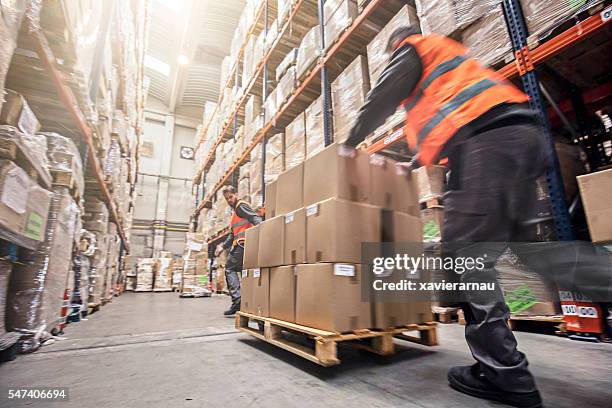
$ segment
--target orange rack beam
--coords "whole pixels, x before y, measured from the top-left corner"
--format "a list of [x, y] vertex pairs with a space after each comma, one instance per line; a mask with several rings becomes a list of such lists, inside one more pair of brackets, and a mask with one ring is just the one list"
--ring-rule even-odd
[[125, 234], [123, 223], [118, 214], [115, 203], [105, 183], [101, 165], [95, 153], [95, 147], [93, 143], [92, 131], [78, 105], [75, 97], [72, 91], [67, 84], [63, 74], [56, 65], [56, 60], [48, 43], [47, 39], [41, 29], [30, 25], [29, 30], [34, 42], [38, 56], [46, 68], [57, 90], [60, 100], [70, 114], [88, 148], [88, 162], [97, 180], [104, 200], [108, 206], [113, 220], [118, 225], [118, 230], [124, 245], [126, 252], [129, 252], [129, 243]]

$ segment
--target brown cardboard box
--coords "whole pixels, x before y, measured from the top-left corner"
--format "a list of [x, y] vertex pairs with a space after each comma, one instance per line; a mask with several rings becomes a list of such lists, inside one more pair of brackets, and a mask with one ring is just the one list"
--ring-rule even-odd
[[243, 261], [243, 269], [250, 269], [258, 267], [259, 236], [260, 225], [256, 225], [246, 230], [245, 235], [245, 243]]
[[280, 174], [277, 180], [276, 195], [276, 214], [283, 215], [303, 207], [304, 203], [303, 199], [304, 183], [304, 165], [300, 163], [294, 167]]
[[409, 173], [403, 171], [396, 166], [396, 162], [392, 160], [379, 155], [375, 155], [370, 158], [371, 172], [370, 188], [371, 204], [417, 216], [420, 215], [417, 189], [414, 177]]
[[340, 156], [338, 151], [340, 145], [332, 144], [314, 156], [307, 159], [304, 165], [304, 207], [333, 197], [359, 202], [369, 202], [370, 192], [370, 176], [369, 155], [364, 151], [358, 150], [355, 158]]
[[301, 112], [285, 129], [285, 141], [286, 145], [285, 158], [285, 168], [289, 169], [300, 164], [305, 160], [306, 154], [306, 144], [305, 121], [305, 113]]
[[306, 258], [308, 263], [323, 262], [334, 262], [361, 263], [361, 242], [381, 242], [381, 209], [377, 207], [334, 198], [306, 207]]
[[276, 180], [266, 184], [265, 189], [265, 208], [267, 218], [272, 218], [276, 216], [277, 186], [277, 182]]
[[445, 174], [447, 169], [443, 166], [439, 166], [436, 165], [432, 166], [424, 166], [417, 169], [413, 170], [412, 175], [415, 176], [418, 188], [419, 196], [419, 201], [425, 201], [431, 198], [443, 196], [444, 192], [446, 179]]
[[339, 332], [346, 332], [357, 329], [371, 328], [370, 303], [361, 302], [361, 285], [362, 273], [360, 265], [324, 263], [299, 265], [296, 268], [296, 323], [324, 330]]
[[[339, 37], [344, 31], [351, 24], [358, 14], [358, 10], [357, 3], [353, 0], [343, 0], [336, 5], [336, 9], [329, 14], [325, 14], [326, 23], [324, 28], [325, 34], [326, 48], [329, 49], [334, 44], [335, 44]], [[327, 6], [327, 1], [325, 5]]]
[[241, 277], [241, 289], [240, 287], [241, 295], [241, 302], [240, 311], [247, 313], [254, 313], [253, 300], [253, 269], [243, 269]]
[[282, 215], [266, 220], [259, 224], [259, 238], [258, 261], [258, 267], [271, 267], [283, 265], [284, 249], [284, 218]]
[[392, 225], [390, 234], [393, 242], [413, 243], [422, 242], [423, 236], [423, 226], [421, 217], [393, 211], [391, 217], [392, 221]]
[[306, 262], [306, 223], [305, 208], [300, 209], [285, 215], [285, 228], [284, 235], [285, 239], [284, 248], [284, 265], [293, 265]]
[[296, 290], [296, 266], [283, 266], [270, 269], [270, 290], [269, 313], [270, 317], [289, 322], [295, 322]]
[[298, 52], [296, 64], [296, 75], [298, 80], [302, 79], [308, 71], [309, 68], [314, 64], [320, 53], [320, 28], [318, 25], [311, 28], [309, 32], [305, 34], [300, 45]]
[[366, 57], [358, 56], [336, 79], [331, 86], [334, 120], [334, 142], [344, 142], [348, 137], [353, 124], [363, 104], [370, 89], [370, 83]]
[[26, 217], [24, 225], [23, 235], [31, 239], [38, 241], [43, 241], [46, 229], [50, 204], [52, 193], [42, 188], [36, 184], [32, 184], [29, 190], [28, 195], [26, 213]]
[[269, 317], [269, 310], [270, 288], [269, 284], [270, 274], [270, 268], [260, 268], [258, 269], [253, 269], [252, 284], [252, 302], [253, 308], [251, 313], [264, 317]]
[[21, 94], [6, 88], [4, 97], [5, 101], [0, 112], [0, 124], [5, 124], [13, 126], [19, 129], [26, 134], [32, 135], [40, 130], [40, 123], [32, 111], [24, 97]]
[[323, 149], [325, 145], [323, 123], [323, 98], [319, 96], [305, 111], [305, 122], [306, 144], [306, 158], [312, 157]]
[[34, 184], [25, 171], [11, 161], [5, 160], [0, 160], [0, 225], [7, 230], [14, 234], [21, 235], [25, 227], [28, 197], [29, 188]]
[[592, 242], [601, 242], [612, 241], [612, 169], [601, 171], [577, 177], [580, 193], [585, 211]]

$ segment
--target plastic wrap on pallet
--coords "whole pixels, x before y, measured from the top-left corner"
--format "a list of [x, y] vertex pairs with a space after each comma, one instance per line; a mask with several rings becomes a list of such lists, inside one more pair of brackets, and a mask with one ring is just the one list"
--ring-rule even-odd
[[275, 73], [275, 77], [277, 82], [281, 79], [288, 69], [296, 64], [297, 60], [298, 48], [294, 48], [286, 55], [276, 69]]
[[305, 160], [306, 152], [305, 114], [302, 111], [285, 129], [285, 168], [289, 169], [298, 165]]
[[358, 56], [337, 78], [331, 85], [334, 119], [334, 142], [342, 142], [347, 139], [352, 125], [358, 114], [361, 107], [364, 103], [370, 87], [368, 68], [366, 59], [362, 56]]
[[322, 97], [320, 97], [312, 103], [305, 111], [306, 131], [306, 157], [308, 158], [312, 156], [323, 149], [325, 145], [324, 140], [323, 117], [323, 102]]
[[283, 132], [269, 138], [266, 144], [265, 178], [266, 184], [276, 180], [279, 174], [284, 171], [284, 162], [285, 140]]
[[279, 25], [282, 25], [289, 16], [293, 5], [295, 4], [295, 0], [278, 0], [277, 3], [277, 20], [279, 23]]
[[267, 53], [271, 48], [278, 35], [278, 31], [279, 27], [278, 28], [277, 20], [274, 20], [269, 26], [265, 41], [265, 53]]
[[71, 172], [76, 187], [81, 196], [84, 190], [83, 168], [81, 158], [78, 150], [74, 142], [70, 139], [56, 133], [48, 132], [41, 133], [47, 138], [47, 154], [50, 170]]
[[296, 69], [292, 65], [287, 71], [283, 77], [280, 80], [276, 89], [276, 103], [277, 109], [281, 107], [288, 98], [289, 98], [296, 86]]
[[40, 123], [30, 107], [24, 96], [19, 93], [9, 89], [5, 90], [3, 109], [0, 112], [0, 124], [10, 125], [16, 127], [25, 134], [34, 134], [40, 130]]
[[153, 288], [153, 283], [156, 267], [156, 258], [142, 258], [138, 260], [137, 269], [137, 282], [135, 290], [136, 292], [143, 291], [151, 291]]
[[277, 113], [279, 108], [277, 95], [278, 93], [278, 88], [276, 88], [272, 91], [271, 91], [266, 100], [263, 107], [265, 117], [265, 121], [268, 122], [274, 118]]
[[0, 318], [0, 337], [6, 333], [5, 321], [4, 317], [6, 313], [6, 309], [8, 292], [9, 283], [12, 270], [12, 263], [4, 259], [0, 259], [0, 316], [3, 318]]
[[[24, 0], [14, 0], [2, 3], [1, 7], [2, 11], [2, 18], [0, 18], [0, 110], [1, 112], [4, 100], [4, 89], [5, 81], [16, 45], [19, 29], [26, 10], [28, 1]], [[40, 5], [33, 9], [39, 11]]]
[[410, 26], [418, 29], [420, 25], [415, 8], [409, 5], [405, 5], [382, 29], [367, 46], [367, 56], [370, 75], [370, 83], [374, 85], [385, 66], [388, 60], [388, 56], [386, 52], [387, 43], [390, 36], [397, 28], [404, 26]]
[[569, 19], [578, 11], [586, 5], [590, 6], [604, 2], [601, 0], [523, 0], [521, 3], [523, 12], [529, 35], [536, 35], [542, 37], [547, 36], [556, 26]]
[[[352, 0], [343, 0], [337, 4], [337, 8], [330, 14], [325, 14], [326, 23], [325, 26], [325, 34], [326, 48], [329, 49], [335, 43], [346, 28], [350, 26], [358, 14], [357, 4]], [[326, 2], [325, 5], [326, 6], [333, 2]]]
[[262, 104], [261, 97], [257, 95], [251, 95], [247, 101], [245, 108], [245, 144], [248, 145], [253, 139], [256, 133], [260, 130], [263, 125], [262, 123], [262, 119], [259, 119], [262, 112]]
[[487, 14], [478, 19], [470, 25], [463, 31], [462, 36], [463, 43], [469, 50], [471, 55], [487, 65], [492, 65], [502, 60], [506, 55], [512, 51], [512, 43], [506, 25], [502, 8], [499, 6]]
[[262, 31], [256, 39], [253, 50], [253, 65], [252, 72], [256, 72], [264, 57], [265, 53], [266, 44], [266, 40], [265, 31]]
[[245, 48], [243, 54], [243, 65], [242, 69], [243, 79], [243, 85], [246, 86], [250, 82], [252, 77], [254, 73], [253, 69], [254, 69], [253, 65], [254, 47], [255, 38], [253, 35], [249, 35], [245, 43]]
[[258, 196], [260, 196], [263, 189], [262, 182], [262, 146], [259, 142], [251, 152], [250, 157], [250, 186], [251, 204], [257, 206], [258, 204], [256, 200]]
[[108, 229], [109, 214], [108, 209], [104, 202], [96, 198], [91, 197], [87, 197], [85, 203], [85, 211], [82, 218], [83, 218], [84, 228], [90, 231], [95, 231], [105, 233]]
[[420, 23], [422, 34], [427, 35], [432, 33], [436, 33], [449, 36], [456, 32], [459, 27], [454, 10], [454, 0], [415, 0], [416, 8]]
[[298, 79], [302, 79], [306, 73], [311, 67], [320, 55], [320, 27], [317, 25], [309, 30], [309, 31], [303, 38], [298, 51], [296, 66], [296, 74]]
[[502, 0], [454, 0], [454, 12], [457, 23], [462, 30], [479, 19], [496, 9], [501, 8]]
[[72, 271], [74, 274], [74, 284], [70, 301], [71, 303], [71, 309], [76, 312], [85, 311], [87, 310], [87, 302], [89, 295], [89, 277], [90, 261], [88, 257], [82, 254], [78, 254], [73, 257], [72, 264]]
[[15, 127], [7, 125], [0, 125], [0, 142], [3, 139], [10, 140], [20, 148], [24, 154], [29, 160], [29, 164], [41, 175], [48, 180], [52, 180], [48, 168], [47, 149], [47, 141], [45, 137], [41, 135], [23, 133]]
[[75, 219], [78, 215], [78, 207], [74, 202], [67, 187], [54, 187], [52, 196], [47, 227], [45, 235], [45, 241], [34, 251], [23, 254], [21, 263], [14, 265], [14, 272], [11, 277], [6, 320], [9, 330], [25, 330], [38, 334], [33, 337], [23, 341], [23, 349], [28, 350], [35, 350], [44, 339], [45, 333], [54, 329], [58, 321], [66, 287], [67, 276], [70, 266], [72, 251], [72, 243], [75, 232]]
[[165, 258], [157, 258], [157, 266], [155, 272], [154, 283], [153, 290], [170, 290], [172, 286], [172, 262], [171, 264], [172, 259], [164, 257]]

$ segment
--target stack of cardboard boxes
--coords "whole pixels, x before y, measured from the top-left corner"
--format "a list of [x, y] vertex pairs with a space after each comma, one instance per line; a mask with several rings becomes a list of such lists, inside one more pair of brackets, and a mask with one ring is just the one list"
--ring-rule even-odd
[[137, 276], [135, 292], [147, 292], [152, 291], [155, 274], [155, 272], [157, 265], [155, 258], [142, 258], [138, 260], [137, 269]]
[[172, 260], [173, 256], [171, 252], [161, 251], [160, 256], [156, 261], [157, 265], [155, 270], [155, 274], [153, 290], [156, 291], [170, 291], [172, 288]]
[[374, 301], [362, 302], [362, 280], [370, 281], [362, 269], [361, 242], [382, 242], [386, 230], [386, 240], [406, 242], [420, 242], [422, 232], [415, 182], [410, 176], [399, 174], [393, 162], [378, 157], [373, 160], [363, 151], [353, 158], [343, 156], [339, 145], [333, 144], [316, 155], [280, 175], [266, 201], [274, 204], [274, 216], [246, 232], [241, 311], [326, 330], [342, 332], [363, 328], [383, 328], [431, 320], [429, 302], [386, 303]]

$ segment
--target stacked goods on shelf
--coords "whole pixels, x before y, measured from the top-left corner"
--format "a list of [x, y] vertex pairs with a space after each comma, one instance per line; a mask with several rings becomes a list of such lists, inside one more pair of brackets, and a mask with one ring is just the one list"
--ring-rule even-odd
[[304, 112], [305, 118], [306, 152], [306, 156], [308, 159], [323, 149], [325, 145], [323, 123], [323, 97], [319, 96]]
[[371, 160], [365, 152], [358, 151], [355, 158], [343, 156], [339, 145], [333, 144], [296, 167], [281, 174], [276, 184], [276, 217], [268, 219], [258, 226], [248, 230], [246, 236], [241, 310], [264, 317], [271, 317], [319, 329], [340, 332], [373, 328], [382, 328], [429, 321], [431, 317], [430, 301], [385, 302], [373, 292], [370, 302], [363, 302], [361, 281], [369, 278], [361, 264], [361, 242], [368, 242], [420, 242], [422, 233], [415, 180], [409, 176], [397, 173], [394, 162], [380, 157]]
[[265, 167], [264, 171], [266, 184], [267, 184], [275, 180], [278, 176], [285, 168], [285, 136], [282, 132], [269, 138], [266, 145], [266, 154]]
[[152, 291], [153, 287], [153, 282], [155, 274], [156, 266], [157, 266], [155, 258], [139, 258], [137, 265], [137, 276], [135, 292], [148, 292]]
[[12, 56], [16, 47], [18, 35], [22, 20], [25, 14], [26, 2], [18, 1], [8, 3], [2, 5], [2, 18], [0, 22], [0, 110], [2, 110], [5, 101], [4, 94], [5, 81], [11, 61]]
[[0, 337], [6, 334], [7, 330], [5, 323], [5, 319], [7, 307], [7, 300], [9, 284], [13, 266], [12, 263], [4, 259], [0, 259], [0, 318]]
[[304, 162], [306, 154], [306, 144], [305, 121], [305, 113], [300, 113], [285, 129], [285, 168], [288, 170]]
[[172, 258], [173, 256], [171, 252], [161, 251], [160, 256], [157, 260], [157, 266], [155, 272], [153, 291], [168, 291], [172, 290]]
[[370, 88], [369, 76], [367, 64], [367, 60], [363, 56], [359, 56], [343, 71], [331, 85], [333, 107], [334, 141], [340, 143], [344, 141], [348, 138], [351, 127], [357, 116], [361, 107], [364, 103]]
[[184, 264], [183, 258], [173, 259], [172, 266], [172, 290], [176, 290], [180, 289]]
[[74, 142], [70, 139], [56, 133], [46, 132], [42, 133], [47, 139], [47, 154], [50, 172], [52, 173], [54, 183], [68, 186], [74, 192], [76, 197], [82, 197], [84, 186], [83, 169], [80, 155]]
[[241, 166], [239, 170], [239, 177], [237, 193], [240, 200], [250, 201], [250, 164], [246, 163]]
[[[262, 105], [260, 96], [255, 95], [251, 95], [247, 101], [245, 107], [245, 138], [243, 144], [247, 147], [251, 142], [255, 135], [263, 126]], [[217, 136], [214, 133], [213, 138]]]
[[250, 204], [255, 209], [263, 206], [263, 201], [262, 170], [262, 147], [260, 143], [250, 152], [250, 167], [249, 171], [250, 177]]
[[573, 1], [563, 0], [559, 1], [551, 0], [522, 0], [521, 4], [528, 32], [532, 36], [545, 37], [558, 25], [566, 21], [585, 6], [600, 3], [600, 0], [579, 0]]
[[79, 209], [71, 196], [68, 188], [60, 186], [53, 188], [46, 231], [44, 240], [35, 251], [31, 251], [24, 255], [20, 263], [13, 266], [8, 296], [6, 321], [9, 330], [23, 330], [33, 333], [43, 333], [23, 341], [22, 350], [35, 350], [45, 338], [47, 333], [53, 331], [60, 320], [60, 309], [64, 301], [65, 291], [71, 264], [73, 243], [79, 216]]
[[358, 14], [358, 8], [355, 0], [335, 0], [333, 1], [326, 1], [324, 6], [325, 28], [325, 34], [326, 48], [329, 49], [334, 44], [335, 44], [339, 37], [344, 31], [351, 24]]
[[186, 241], [183, 253], [183, 266], [180, 287], [181, 294], [187, 294], [193, 296], [199, 296], [209, 291], [207, 260], [207, 247], [204, 241], [204, 235], [197, 233], [186, 233]]
[[301, 41], [298, 52], [296, 63], [296, 76], [299, 81], [308, 73], [310, 68], [314, 65], [320, 55], [320, 28], [318, 25], [311, 28]]

